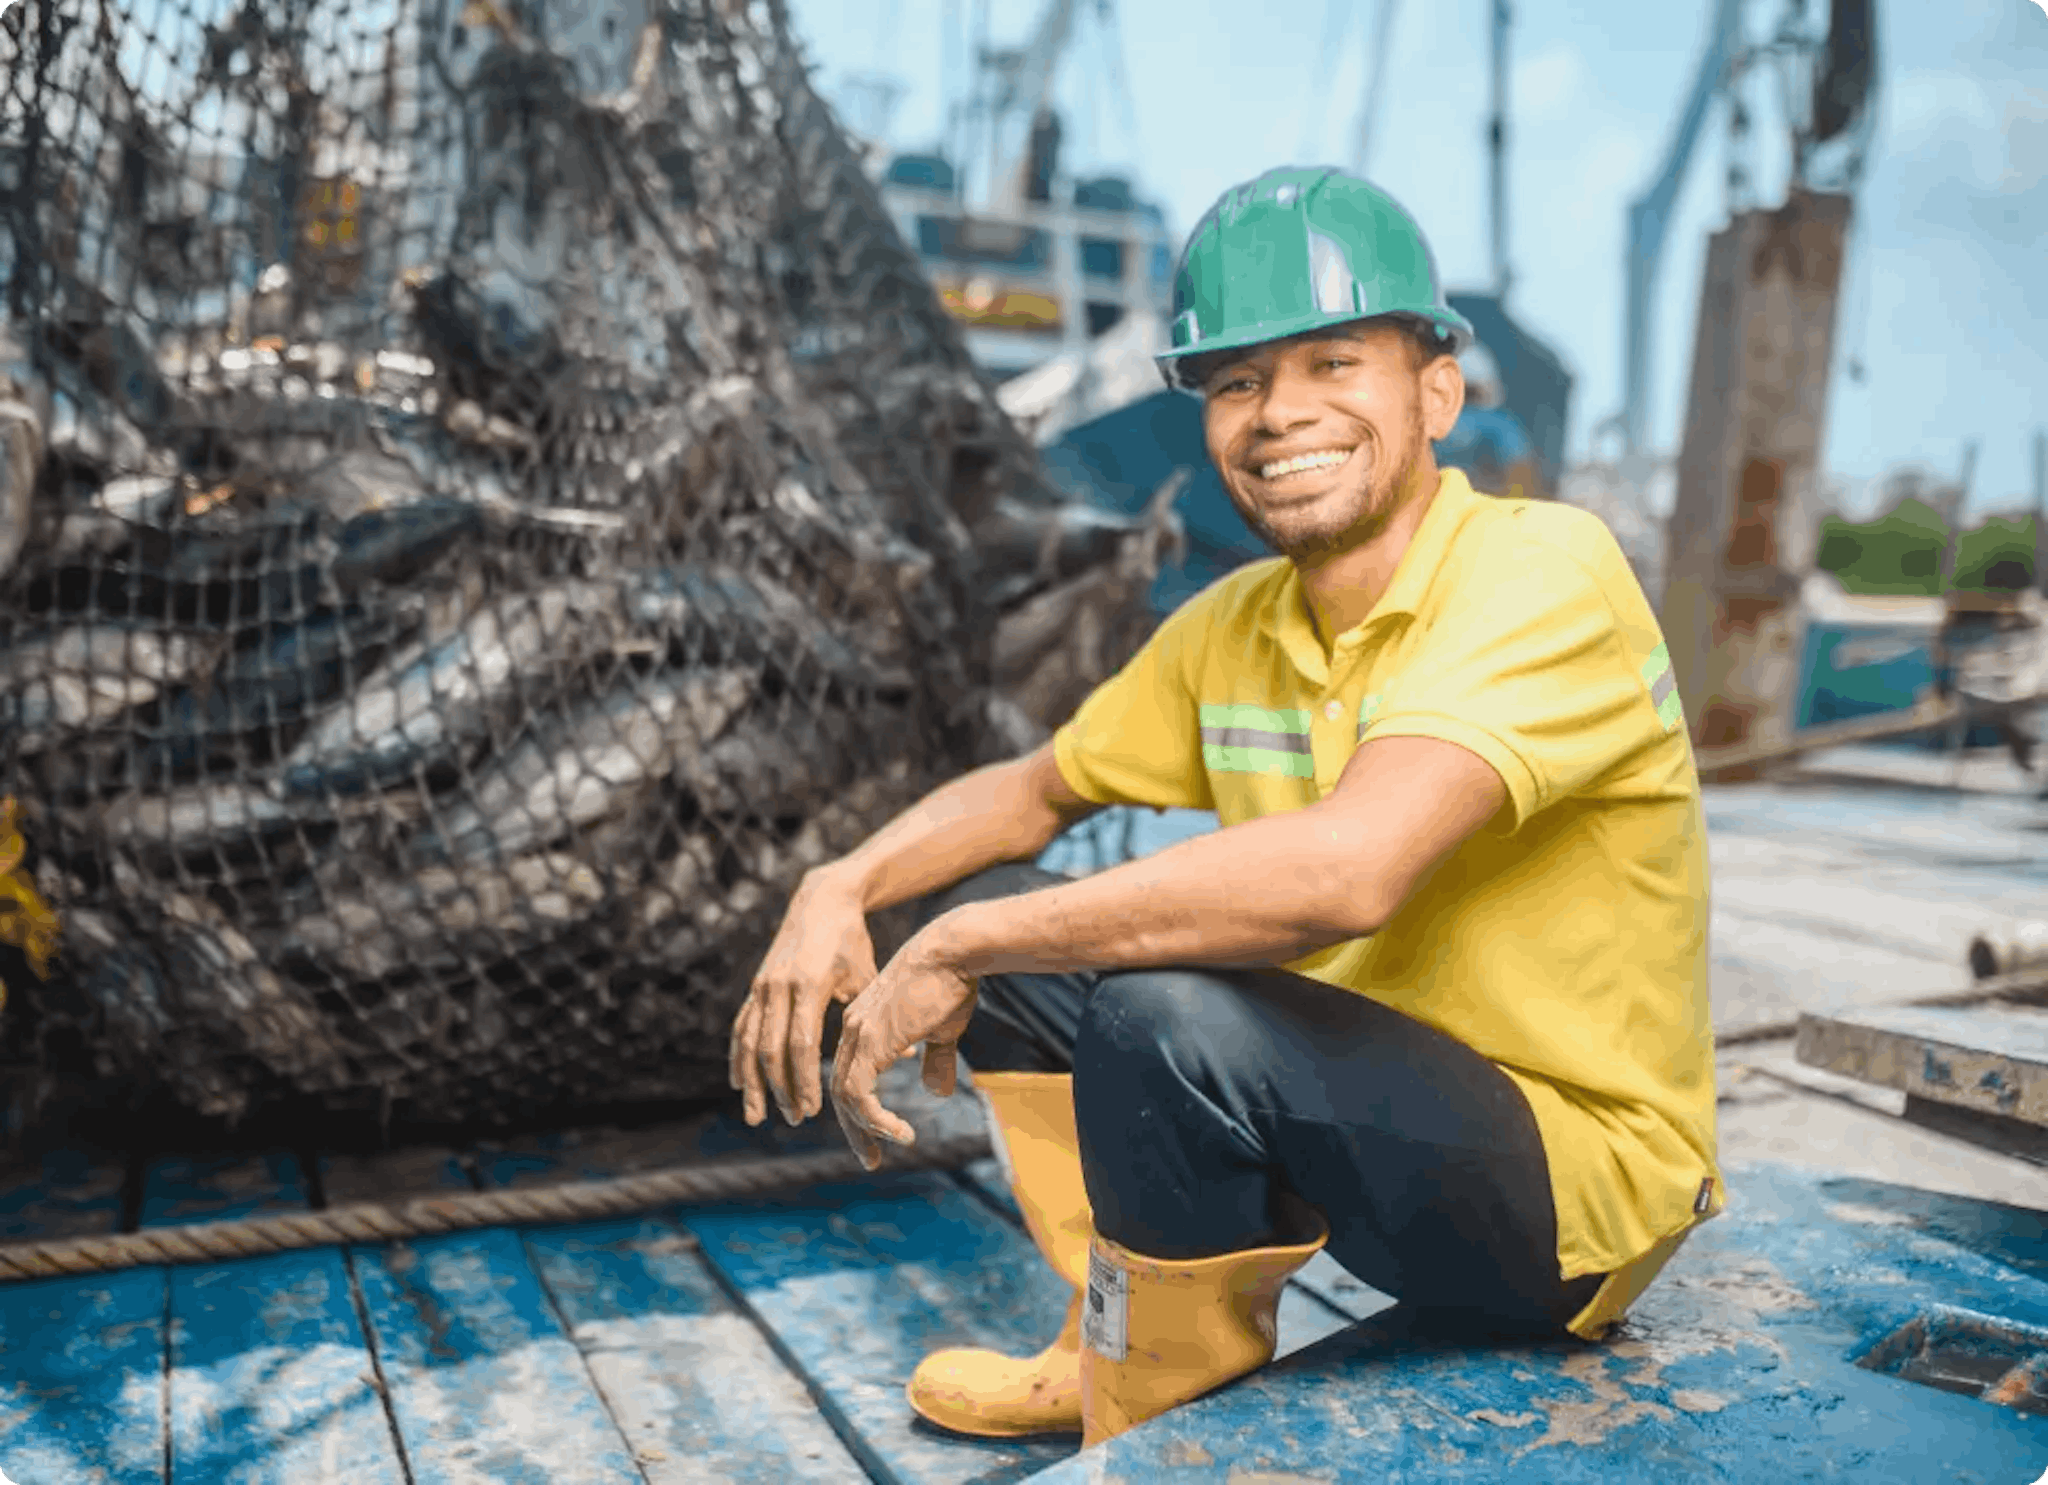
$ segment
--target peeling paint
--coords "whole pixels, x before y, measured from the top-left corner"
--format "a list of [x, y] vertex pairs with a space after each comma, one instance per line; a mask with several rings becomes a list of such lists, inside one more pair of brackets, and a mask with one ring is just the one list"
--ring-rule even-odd
[[698, 1249], [698, 1245], [694, 1239], [683, 1233], [672, 1233], [640, 1242], [635, 1245], [638, 1251], [644, 1254], [656, 1256], [679, 1254], [694, 1254]]
[[1189, 1467], [1214, 1464], [1214, 1456], [1198, 1442], [1182, 1439], [1175, 1439], [1168, 1443], [1162, 1454], [1162, 1462], [1170, 1466]]
[[[1548, 1418], [1546, 1433], [1517, 1452], [1516, 1458], [1549, 1445], [1598, 1445], [1616, 1431], [1644, 1419], [1671, 1420], [1674, 1407], [1687, 1413], [1720, 1411], [1731, 1400], [1692, 1388], [1671, 1392], [1669, 1405], [1631, 1393], [1662, 1388], [1664, 1369], [1679, 1360], [1756, 1346], [1785, 1360], [1783, 1346], [1757, 1323], [1763, 1314], [1813, 1307], [1813, 1301], [1761, 1256], [1751, 1256], [1731, 1268], [1669, 1275], [1665, 1282], [1672, 1292], [1694, 1291], [1701, 1302], [1682, 1324], [1664, 1325], [1634, 1321], [1607, 1347], [1566, 1357], [1559, 1369], [1563, 1376], [1587, 1389], [1591, 1398], [1535, 1397], [1530, 1403]], [[1609, 1362], [1635, 1363], [1633, 1369], [1618, 1377], [1609, 1369]]]
[[1559, 1369], [1565, 1378], [1583, 1385], [1592, 1395], [1590, 1400], [1535, 1398], [1532, 1404], [1548, 1416], [1547, 1433], [1516, 1452], [1517, 1460], [1536, 1450], [1553, 1445], [1598, 1445], [1619, 1429], [1646, 1418], [1668, 1421], [1675, 1415], [1663, 1404], [1631, 1396], [1623, 1385], [1654, 1386], [1660, 1363], [1647, 1359], [1638, 1371], [1623, 1379], [1608, 1372], [1608, 1355], [1592, 1350], [1565, 1358]]
[[1728, 1406], [1729, 1400], [1711, 1392], [1699, 1389], [1673, 1389], [1669, 1395], [1673, 1405], [1682, 1411], [1690, 1413], [1716, 1413]]
[[1855, 1203], [1830, 1203], [1825, 1210], [1836, 1220], [1859, 1225], [1901, 1227], [1918, 1225], [1918, 1218], [1912, 1214]]
[[[1475, 1410], [1466, 1415], [1473, 1420], [1485, 1422], [1498, 1427], [1519, 1429], [1541, 1421], [1541, 1415], [1531, 1412], [1506, 1413], [1498, 1409], [1488, 1407]], [[1529, 1379], [1534, 1380], [1533, 1373]]]
[[2017, 1082], [2010, 1082], [1995, 1068], [1983, 1073], [1976, 1084], [1979, 1089], [1991, 1092], [1995, 1095], [1995, 1101], [2001, 1112], [2017, 1107], [2021, 1090]]

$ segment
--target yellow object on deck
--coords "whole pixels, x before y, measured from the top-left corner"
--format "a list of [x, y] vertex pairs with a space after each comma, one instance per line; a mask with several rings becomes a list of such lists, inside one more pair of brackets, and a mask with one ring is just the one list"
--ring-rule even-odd
[[[21, 864], [27, 848], [17, 823], [18, 807], [14, 798], [0, 800], [0, 942], [21, 948], [38, 977], [46, 980], [59, 945], [60, 922], [56, 912], [41, 898]], [[5, 982], [0, 980], [0, 1007], [4, 1007], [6, 996]]]
[[1080, 1290], [1086, 1282], [1092, 1219], [1081, 1172], [1071, 1074], [996, 1072], [976, 1074], [975, 1084], [990, 1108], [992, 1140], [1025, 1225], [1048, 1264], [1075, 1289], [1056, 1337], [1034, 1358], [1014, 1358], [984, 1348], [954, 1348], [931, 1353], [917, 1368], [905, 1392], [912, 1407], [928, 1421], [956, 1432], [982, 1437], [1020, 1437], [1081, 1431]]

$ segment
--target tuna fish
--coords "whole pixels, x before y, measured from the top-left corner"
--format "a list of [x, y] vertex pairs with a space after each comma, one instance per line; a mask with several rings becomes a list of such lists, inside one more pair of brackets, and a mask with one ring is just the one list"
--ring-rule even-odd
[[254, 746], [257, 757], [269, 755], [277, 730], [293, 726], [343, 694], [355, 669], [369, 667], [406, 621], [401, 615], [353, 608], [323, 610], [298, 623], [270, 628], [253, 644], [237, 649], [217, 666], [206, 687], [181, 691], [167, 700], [157, 728], [142, 731], [146, 743], [137, 753], [138, 776], [148, 780], [197, 767], [248, 768]]
[[566, 668], [579, 667], [614, 647], [618, 636], [617, 591], [597, 584], [568, 580], [531, 593], [510, 594], [477, 611], [452, 635], [400, 651], [358, 685], [350, 701], [323, 715], [286, 758], [281, 783], [286, 793], [358, 792], [407, 779], [420, 764], [481, 741], [518, 696], [518, 686], [545, 662]]
[[22, 639], [0, 652], [0, 727], [13, 731], [17, 747], [24, 752], [40, 751], [56, 743], [68, 733], [104, 727], [129, 709], [153, 701], [163, 688], [190, 682], [212, 666], [224, 646], [216, 639], [115, 624], [80, 625]]
[[719, 736], [753, 693], [757, 677], [748, 670], [724, 669], [683, 674], [664, 672], [623, 684], [599, 701], [563, 719], [536, 722], [516, 744], [476, 772], [466, 798], [442, 816], [439, 830], [418, 837], [417, 847], [424, 856], [474, 860], [494, 855], [515, 856], [549, 845], [573, 831], [626, 809], [677, 765]]
[[574, 857], [559, 853], [539, 853], [511, 860], [503, 866], [429, 867], [404, 878], [384, 878], [366, 872], [359, 889], [347, 891], [333, 870], [315, 874], [323, 879], [324, 908], [294, 920], [283, 937], [286, 951], [303, 953], [331, 970], [362, 979], [380, 979], [396, 973], [459, 964], [466, 941], [490, 959], [515, 950], [538, 933], [559, 928], [588, 914], [604, 899], [605, 889], [595, 870]]

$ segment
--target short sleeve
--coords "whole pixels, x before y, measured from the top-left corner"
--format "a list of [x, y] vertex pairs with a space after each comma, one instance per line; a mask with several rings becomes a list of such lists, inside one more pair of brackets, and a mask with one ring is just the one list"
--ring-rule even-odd
[[1055, 758], [1063, 778], [1075, 792], [1097, 804], [1129, 804], [1163, 808], [1214, 808], [1202, 755], [1196, 683], [1214, 605], [1215, 589], [1171, 614], [1123, 669], [1095, 689], [1054, 737]]
[[1617, 766], [1670, 737], [1676, 706], [1661, 706], [1656, 687], [1668, 688], [1668, 661], [1660, 640], [1637, 624], [1623, 624], [1601, 582], [1569, 552], [1545, 541], [1518, 541], [1466, 574], [1409, 656], [1364, 737], [1426, 736], [1457, 744], [1482, 757], [1502, 778], [1512, 803], [1512, 829], [1567, 796], [1579, 794]]

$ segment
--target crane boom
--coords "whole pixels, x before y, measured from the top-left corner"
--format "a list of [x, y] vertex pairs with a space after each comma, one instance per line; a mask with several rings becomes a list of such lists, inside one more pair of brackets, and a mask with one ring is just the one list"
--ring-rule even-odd
[[[996, 95], [989, 122], [992, 142], [1003, 141], [1020, 117], [1027, 137], [1031, 122], [1049, 102], [1058, 63], [1071, 37], [1079, 0], [1049, 0], [1032, 37], [1008, 67]], [[1003, 201], [1006, 195], [1022, 196], [1025, 145], [1005, 149], [998, 143], [991, 153], [991, 196], [1012, 206], [1015, 200]]]
[[1717, 0], [1708, 39], [1681, 117], [1654, 182], [1629, 204], [1625, 368], [1625, 400], [1621, 419], [1624, 442], [1629, 454], [1641, 453], [1646, 442], [1650, 314], [1660, 260], [1674, 204], [1711, 101], [1721, 87], [1739, 35], [1742, 0]]
[[1372, 42], [1373, 48], [1369, 81], [1355, 127], [1351, 158], [1351, 172], [1362, 177], [1367, 175], [1371, 150], [1385, 88], [1386, 67], [1391, 48], [1398, 0], [1379, 0], [1377, 21]]

